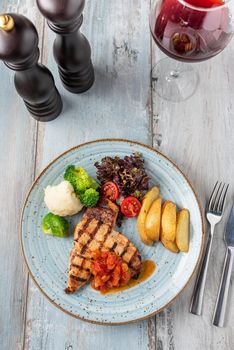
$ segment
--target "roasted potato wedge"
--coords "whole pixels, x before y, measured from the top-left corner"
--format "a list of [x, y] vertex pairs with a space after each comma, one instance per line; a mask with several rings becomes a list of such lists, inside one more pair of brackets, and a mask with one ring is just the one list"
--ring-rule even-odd
[[146, 217], [145, 226], [146, 234], [150, 239], [154, 241], [158, 241], [160, 237], [161, 219], [161, 214], [162, 198], [160, 197], [153, 202]]
[[170, 241], [174, 242], [176, 238], [176, 224], [177, 220], [176, 213], [176, 206], [173, 202], [169, 201], [166, 201], [163, 206], [162, 212], [161, 225], [161, 237], [163, 240]]
[[190, 230], [190, 214], [188, 210], [187, 209], [184, 209], [180, 210], [177, 216], [177, 220], [176, 239], [176, 243], [181, 252], [188, 252], [189, 248]]
[[159, 194], [159, 188], [155, 186], [150, 191], [146, 193], [142, 202], [142, 206], [137, 221], [137, 226], [140, 237], [143, 243], [148, 244], [146, 245], [151, 245], [153, 244], [153, 240], [148, 237], [146, 232], [145, 225], [146, 217], [151, 206], [154, 201], [158, 198]]
[[161, 241], [165, 248], [169, 250], [174, 253], [178, 253], [179, 251], [179, 250], [175, 242], [171, 241], [169, 241], [161, 237]]

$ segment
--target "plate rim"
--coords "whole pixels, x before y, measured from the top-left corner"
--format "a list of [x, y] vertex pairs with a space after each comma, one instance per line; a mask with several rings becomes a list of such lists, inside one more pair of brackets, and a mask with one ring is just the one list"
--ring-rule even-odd
[[[197, 271], [203, 254], [204, 248], [205, 237], [204, 230], [204, 217], [201, 204], [198, 196], [193, 186], [188, 178], [175, 162], [171, 158], [167, 156], [162, 152], [151, 146], [138, 141], [121, 138], [102, 138], [94, 140], [85, 142], [72, 147], [65, 151], [61, 153], [50, 161], [42, 170], [35, 179], [29, 189], [24, 199], [20, 217], [19, 240], [20, 241], [21, 253], [29, 274], [34, 283], [43, 295], [52, 305], [56, 307], [60, 310], [76, 319], [77, 319], [93, 324], [101, 325], [114, 326], [130, 324], [139, 322], [147, 319], [161, 312], [171, 306], [175, 302], [188, 286], [191, 282], [194, 276]], [[26, 258], [24, 251], [22, 239], [22, 223], [25, 210], [28, 199], [35, 186], [39, 180], [49, 168], [52, 165], [59, 159], [65, 155], [75, 150], [88, 145], [103, 142], [120, 142], [134, 144], [141, 146], [150, 150], [161, 156], [171, 163], [185, 180], [191, 189], [195, 197], [198, 207], [200, 215], [202, 232], [201, 243], [199, 255], [197, 261], [191, 274], [188, 280], [180, 291], [165, 305], [159, 309], [145, 316], [137, 318], [132, 320], [120, 322], [104, 322], [91, 320], [84, 317], [79, 316], [75, 315], [54, 302], [46, 293], [38, 283], [34, 277], [31, 271]]]

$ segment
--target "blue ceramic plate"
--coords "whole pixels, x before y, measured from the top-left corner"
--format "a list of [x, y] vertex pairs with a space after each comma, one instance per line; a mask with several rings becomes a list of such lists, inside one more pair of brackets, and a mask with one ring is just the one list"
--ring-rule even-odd
[[[32, 278], [43, 293], [54, 305], [73, 316], [91, 322], [105, 324], [120, 324], [138, 321], [157, 313], [170, 304], [181, 292], [190, 280], [198, 264], [201, 254], [203, 243], [203, 231], [201, 211], [194, 191], [186, 178], [174, 163], [166, 157], [152, 148], [138, 143], [125, 140], [99, 140], [78, 146], [61, 155], [48, 166], [39, 176], [33, 185], [26, 200], [22, 216], [21, 239], [24, 257]], [[118, 156], [123, 157], [134, 152], [139, 152], [143, 155], [147, 172], [151, 179], [152, 184], [160, 184], [162, 198], [172, 200], [180, 207], [188, 208], [191, 214], [191, 233], [190, 248], [188, 253], [173, 254], [164, 248], [160, 242], [151, 247], [144, 245], [138, 236], [135, 219], [126, 219], [121, 230], [140, 250], [143, 260], [151, 259], [156, 263], [157, 268], [151, 277], [133, 288], [118, 293], [103, 296], [88, 285], [75, 294], [67, 295], [64, 291], [67, 282], [69, 254], [73, 244], [73, 238], [72, 234], [67, 238], [57, 238], [45, 235], [41, 232], [41, 220], [47, 212], [43, 199], [44, 195], [43, 189], [48, 185], [58, 184], [63, 178], [63, 174], [67, 165], [72, 164], [85, 168], [91, 176], [96, 177], [96, 169], [93, 164], [105, 156]], [[70, 220], [73, 229], [82, 214], [74, 216]]]

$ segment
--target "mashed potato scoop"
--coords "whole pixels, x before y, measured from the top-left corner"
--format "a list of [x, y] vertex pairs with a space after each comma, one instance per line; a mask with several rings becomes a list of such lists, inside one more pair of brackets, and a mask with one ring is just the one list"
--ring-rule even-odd
[[78, 196], [75, 193], [72, 185], [67, 181], [63, 181], [59, 184], [54, 186], [47, 186], [45, 190], [45, 194], [44, 199], [46, 205], [51, 213], [61, 216], [61, 217], [74, 215], [78, 213], [78, 212], [82, 210], [83, 206], [80, 201]]

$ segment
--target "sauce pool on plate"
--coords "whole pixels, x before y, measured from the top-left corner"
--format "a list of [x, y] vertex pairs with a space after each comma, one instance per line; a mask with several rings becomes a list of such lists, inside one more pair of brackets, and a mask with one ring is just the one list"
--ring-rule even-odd
[[147, 279], [152, 275], [156, 268], [156, 264], [151, 260], [147, 260], [143, 262], [143, 264], [141, 272], [138, 278], [136, 279], [131, 279], [128, 283], [128, 284], [122, 287], [115, 288], [111, 289], [107, 292], [101, 294], [112, 294], [126, 290], [131, 288], [139, 284]]

